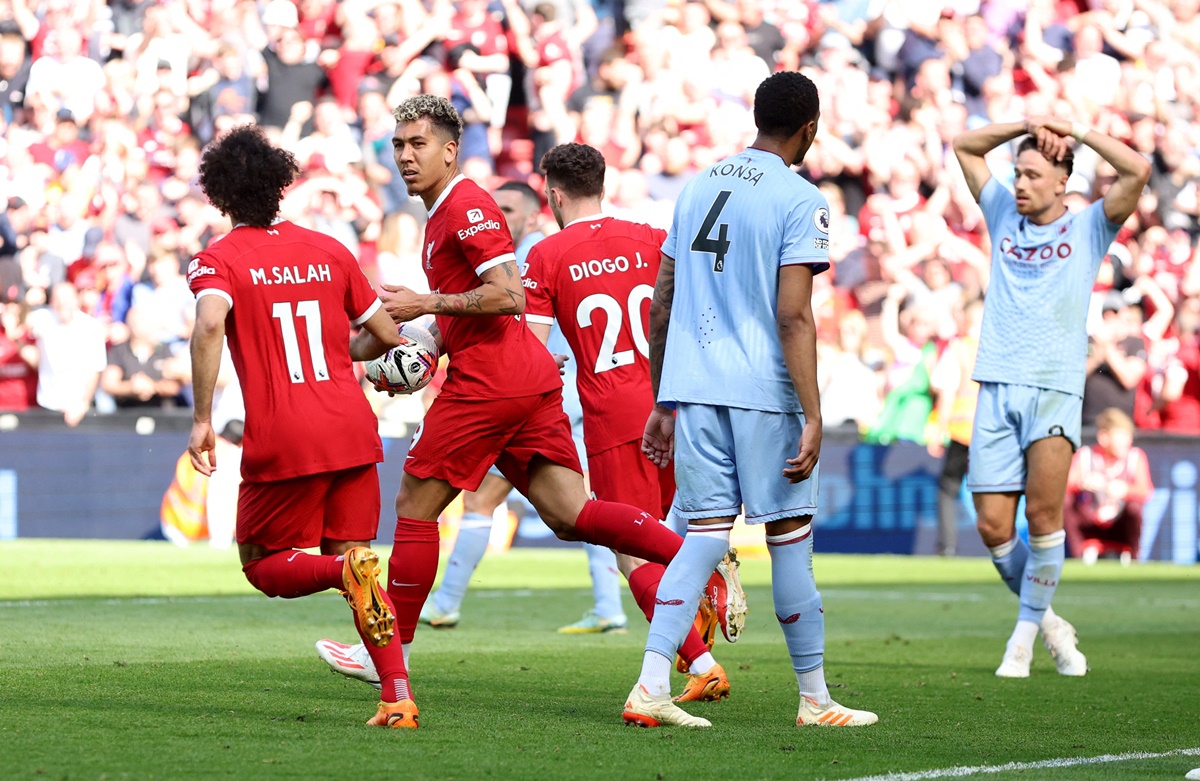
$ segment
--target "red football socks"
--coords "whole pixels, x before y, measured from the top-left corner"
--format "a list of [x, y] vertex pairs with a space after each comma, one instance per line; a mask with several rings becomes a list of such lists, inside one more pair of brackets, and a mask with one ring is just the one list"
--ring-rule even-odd
[[297, 550], [284, 550], [247, 563], [242, 567], [248, 581], [268, 597], [297, 598], [334, 588], [343, 589], [343, 564], [341, 556], [308, 554]]
[[579, 540], [612, 549], [617, 552], [665, 565], [673, 558], [682, 544], [682, 538], [648, 513], [624, 504], [590, 499], [584, 506], [576, 520], [575, 535]]
[[398, 517], [392, 552], [388, 564], [388, 579], [387, 592], [391, 599], [396, 620], [396, 635], [391, 642], [397, 646], [412, 642], [421, 609], [431, 589], [436, 576], [439, 554], [439, 535], [437, 522]]
[[[628, 577], [629, 587], [636, 602], [648, 621], [652, 620], [654, 614], [655, 602], [659, 584], [665, 572], [663, 565], [650, 562], [637, 567]], [[689, 666], [700, 656], [710, 650], [697, 631], [693, 624], [678, 651], [679, 654]]]
[[[405, 699], [412, 699], [409, 687], [408, 675], [404, 661], [402, 643], [395, 638], [386, 646], [381, 648], [373, 645], [358, 622], [357, 616], [355, 616], [355, 625], [379, 676], [381, 687], [381, 700], [385, 702], [395, 702]], [[395, 615], [395, 609], [390, 595], [385, 593], [384, 598]]]

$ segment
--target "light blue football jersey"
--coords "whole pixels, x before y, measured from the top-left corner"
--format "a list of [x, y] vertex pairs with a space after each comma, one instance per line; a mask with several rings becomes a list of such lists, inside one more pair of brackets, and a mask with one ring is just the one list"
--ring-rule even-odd
[[777, 154], [748, 148], [703, 170], [686, 186], [676, 204], [672, 226], [662, 252], [675, 259], [675, 288], [659, 396], [661, 403], [685, 402], [780, 412], [802, 411], [786, 366], [776, 328], [780, 266], [809, 263], [816, 274], [828, 268], [829, 213], [826, 200], [816, 187], [791, 170]]
[[1099, 200], [1076, 214], [1068, 212], [1049, 225], [1035, 225], [1017, 213], [1014, 195], [993, 178], [984, 185], [979, 198], [992, 241], [991, 277], [985, 300], [984, 318], [973, 376], [975, 381], [1014, 384], [1048, 389], [1083, 396], [1087, 347], [1086, 319], [1093, 285], [1102, 260], [1121, 226], [1109, 221]]

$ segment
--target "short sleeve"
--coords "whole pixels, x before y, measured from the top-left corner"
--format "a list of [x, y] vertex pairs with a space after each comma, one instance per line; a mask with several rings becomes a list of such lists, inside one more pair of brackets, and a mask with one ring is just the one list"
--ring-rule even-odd
[[980, 192], [979, 202], [987, 225], [990, 230], [994, 230], [995, 226], [999, 225], [1004, 216], [1015, 212], [1015, 199], [1011, 192], [1006, 188], [993, 176], [989, 178]]
[[228, 277], [225, 266], [218, 258], [208, 251], [204, 251], [193, 257], [188, 266], [187, 273], [187, 281], [191, 290], [198, 300], [205, 295], [217, 295], [225, 299], [231, 308], [233, 307], [232, 286]]
[[1104, 210], [1103, 198], [1087, 206], [1080, 215], [1086, 222], [1086, 227], [1093, 251], [1090, 257], [1094, 258], [1093, 269], [1097, 271], [1103, 259], [1108, 253], [1111, 246], [1122, 226], [1109, 220]]
[[523, 284], [526, 296], [525, 318], [530, 323], [553, 325], [555, 317], [551, 284], [551, 270], [539, 244], [532, 248], [527, 258]]
[[382, 303], [373, 287], [352, 256], [348, 254], [342, 259], [347, 271], [346, 313], [354, 327], [360, 326], [368, 320], [381, 307]]
[[490, 269], [509, 261], [515, 261], [515, 252], [505, 219], [494, 202], [489, 198], [475, 198], [462, 205], [455, 207], [457, 211], [449, 215], [450, 229], [456, 237], [464, 257], [478, 276]]
[[829, 243], [830, 215], [826, 200], [823, 196], [818, 194], [801, 200], [788, 216], [784, 229], [783, 240], [779, 260], [780, 266], [802, 264], [812, 265], [814, 274], [827, 270], [830, 266], [829, 257]]

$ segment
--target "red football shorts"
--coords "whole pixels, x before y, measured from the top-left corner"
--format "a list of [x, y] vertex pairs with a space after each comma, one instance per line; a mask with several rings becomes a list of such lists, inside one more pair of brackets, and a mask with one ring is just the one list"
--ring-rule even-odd
[[318, 547], [323, 539], [338, 541], [369, 541], [375, 538], [380, 518], [381, 498], [378, 473], [375, 463], [334, 472], [324, 472], [286, 480], [263, 482], [243, 482], [239, 490], [236, 531], [239, 544], [259, 544], [270, 550]]
[[641, 441], [631, 441], [594, 454], [588, 453], [589, 477], [591, 489], [598, 500], [624, 503], [649, 513], [660, 519], [666, 518], [672, 504], [675, 488], [673, 465], [660, 469], [650, 462], [641, 451]]
[[528, 467], [533, 458], [540, 456], [578, 472], [582, 471], [571, 433], [570, 420], [563, 410], [561, 388], [545, 394], [505, 399], [467, 399], [438, 395], [414, 433], [404, 468], [405, 472], [415, 477], [440, 479], [461, 490], [476, 490], [493, 463], [518, 491], [526, 495], [529, 486]]

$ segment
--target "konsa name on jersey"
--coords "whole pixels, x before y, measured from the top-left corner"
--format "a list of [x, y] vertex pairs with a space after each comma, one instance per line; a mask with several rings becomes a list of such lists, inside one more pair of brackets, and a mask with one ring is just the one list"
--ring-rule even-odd
[[301, 272], [301, 267], [297, 265], [287, 266], [274, 266], [269, 268], [249, 268], [252, 283], [256, 285], [263, 284], [267, 285], [276, 284], [301, 284], [313, 282], [330, 282], [332, 278], [329, 264], [308, 264], [307, 273]]

